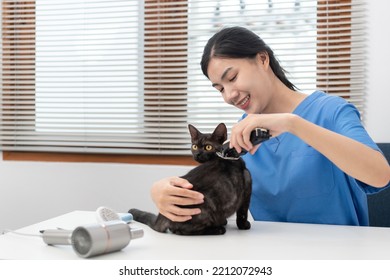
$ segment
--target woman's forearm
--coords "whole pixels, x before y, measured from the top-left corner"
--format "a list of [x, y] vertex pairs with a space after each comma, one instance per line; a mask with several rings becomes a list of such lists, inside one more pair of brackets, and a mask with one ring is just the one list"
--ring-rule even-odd
[[297, 116], [293, 115], [290, 122], [289, 132], [295, 135], [320, 152], [347, 174], [369, 185], [376, 187], [384, 187], [389, 183], [390, 177], [390, 167], [387, 161], [381, 153], [359, 142], [314, 124]]

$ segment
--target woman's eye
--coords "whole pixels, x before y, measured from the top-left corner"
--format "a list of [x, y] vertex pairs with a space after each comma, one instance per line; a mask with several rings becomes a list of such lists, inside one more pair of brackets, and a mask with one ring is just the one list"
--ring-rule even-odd
[[213, 146], [211, 145], [206, 145], [205, 147], [206, 151], [211, 151], [213, 148]]
[[198, 148], [198, 146], [194, 144], [193, 143], [192, 148], [193, 150], [197, 150]]
[[236, 74], [235, 76], [228, 80], [231, 82], [235, 80], [237, 76]]

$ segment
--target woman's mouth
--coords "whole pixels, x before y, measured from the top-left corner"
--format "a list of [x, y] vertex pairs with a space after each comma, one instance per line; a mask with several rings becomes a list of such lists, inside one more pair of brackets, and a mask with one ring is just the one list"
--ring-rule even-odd
[[236, 103], [236, 106], [243, 110], [245, 110], [249, 105], [250, 97], [249, 95], [247, 96], [243, 99]]

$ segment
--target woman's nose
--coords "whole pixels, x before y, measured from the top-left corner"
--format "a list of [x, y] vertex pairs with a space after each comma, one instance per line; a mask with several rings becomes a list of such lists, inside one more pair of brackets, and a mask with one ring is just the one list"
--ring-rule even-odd
[[230, 104], [234, 105], [238, 99], [239, 98], [239, 94], [237, 90], [232, 88], [225, 88], [225, 101]]

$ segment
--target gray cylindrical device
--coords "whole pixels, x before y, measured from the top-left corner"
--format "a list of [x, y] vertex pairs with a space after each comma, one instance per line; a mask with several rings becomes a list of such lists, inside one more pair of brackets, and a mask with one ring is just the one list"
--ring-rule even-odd
[[128, 245], [131, 240], [134, 239], [143, 237], [143, 229], [131, 229], [129, 225], [122, 221], [110, 221], [99, 224], [94, 224], [78, 227], [72, 231], [64, 230], [45, 230], [43, 233], [43, 239], [45, 243], [52, 245], [71, 245], [78, 256], [85, 258], [121, 250]]
[[116, 251], [120, 250], [128, 245], [131, 239], [130, 230], [129, 226], [123, 222], [113, 221], [101, 224], [77, 227], [73, 232], [71, 239], [72, 245], [76, 253], [80, 256], [86, 258], [97, 255]]
[[46, 244], [53, 245], [71, 245], [71, 237], [73, 232], [72, 230], [54, 229], [50, 229], [42, 231], [42, 236], [43, 240]]

